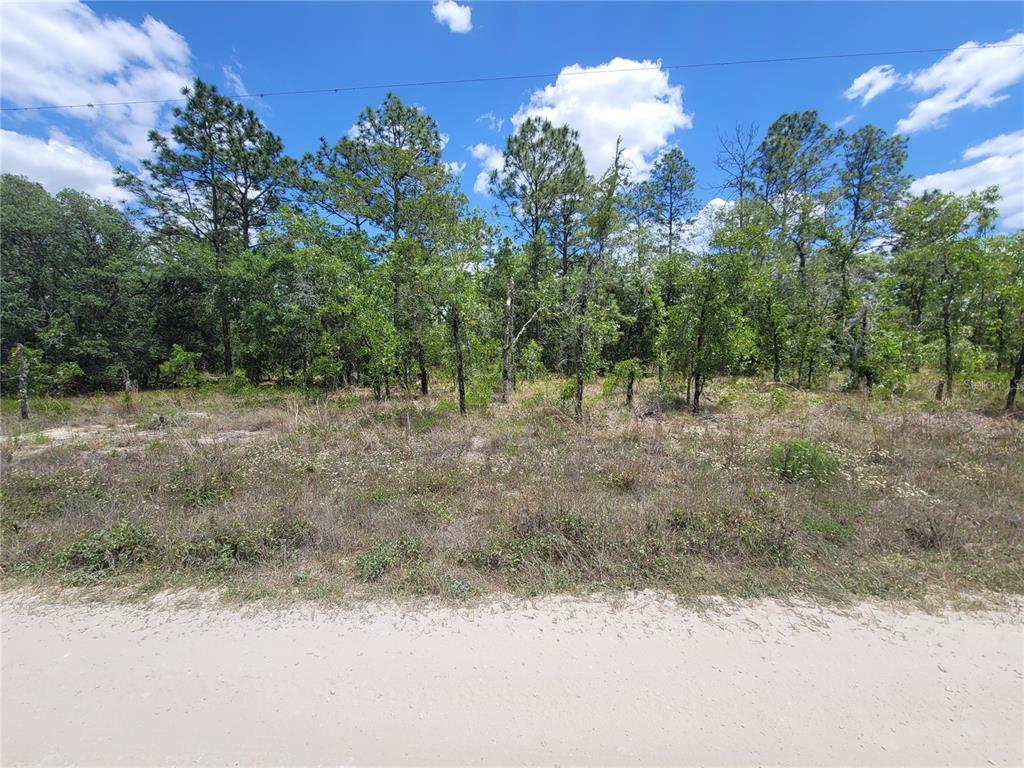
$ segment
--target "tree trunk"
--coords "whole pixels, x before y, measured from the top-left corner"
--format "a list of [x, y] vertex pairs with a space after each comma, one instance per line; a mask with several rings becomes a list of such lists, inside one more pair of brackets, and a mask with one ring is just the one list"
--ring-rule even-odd
[[627, 372], [626, 393], [626, 401], [627, 407], [632, 408], [633, 404], [634, 396], [635, 370], [631, 364]]
[[587, 297], [585, 293], [581, 298], [580, 317], [577, 323], [575, 351], [575, 386], [574, 413], [577, 420], [582, 420], [583, 412], [584, 377], [585, 338], [584, 321], [587, 305]]
[[28, 394], [28, 378], [23, 345], [19, 343], [16, 349], [16, 353], [18, 368], [18, 386], [20, 413], [20, 420], [27, 420], [29, 417]]
[[1005, 360], [1006, 343], [1005, 334], [1006, 321], [1005, 314], [1006, 309], [1005, 304], [1000, 303], [997, 315], [998, 323], [995, 346], [996, 370], [998, 372], [1002, 371]]
[[700, 399], [702, 394], [704, 383], [704, 378], [700, 373], [694, 374], [692, 409], [692, 414], [698, 414], [700, 407]]
[[452, 307], [451, 324], [455, 356], [456, 372], [456, 381], [458, 393], [459, 409], [460, 415], [465, 416], [467, 413], [465, 391], [465, 376], [463, 355], [461, 333], [461, 319], [457, 308]]
[[230, 318], [228, 314], [227, 307], [222, 304], [220, 310], [221, 332], [223, 351], [223, 361], [225, 373], [228, 375], [233, 375], [233, 357], [230, 333]]
[[945, 383], [945, 398], [951, 400], [953, 396], [953, 366], [952, 333], [950, 325], [950, 315], [949, 300], [946, 301], [943, 313], [943, 331], [944, 353]]
[[[534, 227], [534, 233], [531, 243], [531, 270], [532, 288], [534, 293], [534, 297], [539, 300], [540, 270], [541, 246], [539, 239], [540, 224], [536, 223]], [[534, 339], [539, 346], [541, 343], [542, 326], [540, 314], [537, 313], [534, 320], [533, 335]]]
[[504, 315], [504, 332], [502, 346], [502, 387], [501, 400], [502, 404], [508, 404], [510, 391], [512, 358], [513, 314], [513, 303], [514, 279], [510, 276], [507, 282]]
[[417, 342], [417, 359], [419, 370], [420, 389], [423, 396], [428, 395], [429, 391], [428, 373], [426, 368], [425, 351], [421, 342]]
[[1006, 410], [1013, 408], [1019, 384], [1021, 380], [1024, 369], [1024, 341], [1017, 356], [1012, 376], [1010, 381], [1009, 388], [1005, 405]]
[[124, 394], [124, 399], [126, 407], [130, 412], [133, 408], [132, 397], [133, 386], [129, 371], [126, 367], [123, 372], [124, 376], [124, 382], [123, 386]]

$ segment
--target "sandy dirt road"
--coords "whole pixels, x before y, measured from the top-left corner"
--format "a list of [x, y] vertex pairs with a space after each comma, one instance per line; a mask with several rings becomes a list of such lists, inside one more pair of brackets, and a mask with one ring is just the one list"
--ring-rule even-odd
[[59, 607], [7, 593], [2, 612], [2, 759], [4, 764], [153, 765], [499, 764], [844, 765], [1021, 765], [1024, 761], [1024, 667], [1020, 613], [932, 615], [865, 606], [847, 611], [746, 602], [698, 613], [646, 594], [614, 603], [558, 599], [460, 609], [366, 606], [338, 611], [307, 607], [283, 611], [139, 607]]

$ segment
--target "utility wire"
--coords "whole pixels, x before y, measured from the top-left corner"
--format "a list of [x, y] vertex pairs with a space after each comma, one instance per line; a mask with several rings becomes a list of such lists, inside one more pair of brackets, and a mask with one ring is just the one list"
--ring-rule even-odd
[[[549, 73], [495, 76], [359, 85], [297, 90], [265, 91], [238, 95], [239, 100], [294, 95], [334, 94], [348, 92], [430, 86], [454, 85], [602, 74], [613, 74], [645, 71], [690, 69], [857, 58], [953, 52], [959, 50], [976, 50], [1006, 48], [1023, 48], [1024, 44], [991, 44], [977, 46], [943, 47], [905, 50], [844, 53], [736, 60], [610, 69], [590, 69]], [[1, 107], [0, 111], [8, 112], [166, 104], [186, 101], [185, 97], [163, 99], [133, 100], [76, 104], [15, 107]]]

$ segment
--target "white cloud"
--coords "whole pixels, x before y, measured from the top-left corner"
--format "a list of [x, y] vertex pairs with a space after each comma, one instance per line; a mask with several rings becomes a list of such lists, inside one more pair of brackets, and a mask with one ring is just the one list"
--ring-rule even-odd
[[967, 148], [962, 155], [965, 160], [981, 158], [979, 162], [958, 169], [929, 175], [914, 181], [910, 190], [916, 195], [933, 189], [960, 194], [981, 190], [993, 184], [999, 185], [1002, 196], [999, 207], [1004, 226], [1013, 230], [1024, 226], [1024, 129], [1013, 133], [1001, 135]]
[[226, 65], [222, 67], [222, 71], [228, 86], [230, 93], [236, 98], [240, 98], [248, 95], [248, 90], [243, 80], [239, 71], [242, 67], [236, 65]]
[[468, 5], [461, 5], [455, 0], [435, 0], [432, 6], [432, 12], [436, 22], [446, 24], [451, 32], [458, 33], [467, 33], [472, 30], [471, 9]]
[[[5, 4], [0, 12], [0, 43], [3, 53], [0, 69], [4, 99], [13, 106], [45, 106], [175, 98], [191, 78], [189, 46], [182, 36], [149, 15], [137, 26], [121, 18], [101, 17], [81, 2], [61, 4]], [[165, 104], [134, 104], [130, 105], [60, 110], [65, 116], [85, 122], [96, 144], [112, 151], [121, 160], [133, 162], [149, 153], [148, 132], [158, 126], [169, 110]]]
[[833, 122], [833, 128], [841, 128], [845, 126], [851, 122], [855, 117], [854, 113], [843, 117]]
[[502, 130], [505, 120], [503, 117], [499, 117], [494, 114], [492, 110], [477, 117], [475, 122], [484, 122], [490, 130], [498, 132]]
[[917, 72], [900, 75], [891, 64], [875, 66], [858, 76], [843, 94], [850, 100], [860, 98], [862, 106], [895, 86], [905, 87], [926, 97], [917, 102], [908, 116], [898, 121], [897, 131], [906, 134], [943, 125], [948, 114], [960, 109], [991, 107], [1007, 98], [1006, 89], [1024, 79], [1024, 33], [1017, 33], [1004, 40], [984, 45], [971, 41], [966, 42], [931, 66]]
[[1024, 128], [1013, 133], [1003, 134], [970, 147], [963, 152], [963, 159], [968, 160], [998, 155], [1019, 154], [1024, 148]]
[[502, 171], [504, 167], [504, 157], [502, 151], [490, 145], [480, 143], [470, 147], [469, 151], [473, 158], [481, 162], [482, 169], [475, 178], [473, 189], [480, 194], [487, 194], [491, 171]]
[[100, 199], [122, 203], [128, 196], [124, 190], [113, 185], [113, 168], [110, 162], [75, 145], [59, 131], [51, 130], [49, 139], [43, 139], [0, 128], [0, 172], [24, 176], [39, 183], [53, 195], [66, 188], [78, 189]]
[[617, 138], [622, 137], [625, 157], [641, 177], [647, 174], [655, 157], [666, 147], [673, 131], [692, 126], [692, 118], [683, 109], [683, 87], [669, 85], [669, 75], [658, 62], [633, 60], [616, 57], [607, 63], [588, 68], [577, 64], [564, 67], [554, 83], [532, 93], [528, 104], [520, 108], [511, 120], [516, 127], [532, 116], [544, 117], [556, 125], [568, 125], [578, 131], [589, 171], [596, 175], [602, 173], [612, 161]]
[[912, 133], [926, 128], [942, 126], [946, 115], [956, 110], [968, 107], [976, 108], [991, 107], [1007, 98], [1006, 89], [1024, 78], [1024, 33], [1019, 33], [994, 45], [1022, 47], [980, 47], [974, 42], [966, 43], [944, 57], [932, 66], [910, 76], [910, 86], [915, 92], [932, 95], [916, 104], [908, 117], [897, 122], [897, 130], [903, 133]]
[[444, 164], [451, 174], [457, 176], [461, 176], [466, 167], [466, 163], [458, 161], [451, 161]]
[[875, 98], [891, 88], [901, 82], [901, 77], [896, 72], [893, 66], [887, 64], [873, 67], [856, 78], [848, 89], [844, 92], [844, 96], [849, 100], [860, 98], [862, 106], [866, 105]]
[[720, 198], [713, 198], [690, 220], [680, 228], [680, 235], [679, 246], [694, 253], [705, 253], [709, 248], [715, 232], [721, 224], [725, 213], [735, 204]]

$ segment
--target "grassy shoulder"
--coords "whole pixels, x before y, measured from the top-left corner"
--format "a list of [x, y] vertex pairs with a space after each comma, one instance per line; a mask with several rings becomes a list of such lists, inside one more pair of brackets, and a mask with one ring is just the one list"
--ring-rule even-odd
[[796, 390], [749, 378], [714, 382], [706, 412], [695, 417], [653, 381], [642, 381], [634, 410], [599, 381], [587, 386], [587, 419], [574, 422], [561, 379], [546, 379], [522, 385], [509, 406], [480, 401], [461, 419], [449, 392], [377, 402], [364, 392], [316, 393], [260, 388], [231, 392], [214, 388], [140, 393], [129, 406], [121, 396], [102, 395], [34, 403], [32, 420], [24, 427], [3, 401], [2, 566], [6, 586], [83, 586], [99, 594], [145, 596], [164, 589], [213, 588], [229, 598], [343, 600], [374, 596], [435, 595], [454, 602], [499, 592], [529, 595], [657, 588], [683, 596], [802, 597], [842, 601], [868, 597], [899, 600], [1024, 592], [1024, 421], [998, 412], [1001, 381], [980, 382], [955, 405], [934, 403], [923, 375], [917, 389], [900, 400], [867, 400], [863, 394]]

